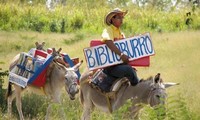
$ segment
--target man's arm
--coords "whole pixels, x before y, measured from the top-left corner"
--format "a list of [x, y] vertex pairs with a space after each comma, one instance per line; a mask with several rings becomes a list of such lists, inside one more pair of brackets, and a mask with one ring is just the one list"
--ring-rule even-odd
[[115, 52], [116, 54], [120, 56], [120, 57], [124, 63], [128, 63], [129, 62], [128, 57], [127, 55], [123, 54], [122, 53], [115, 45], [113, 41], [111, 40], [106, 40], [105, 43], [111, 51]]

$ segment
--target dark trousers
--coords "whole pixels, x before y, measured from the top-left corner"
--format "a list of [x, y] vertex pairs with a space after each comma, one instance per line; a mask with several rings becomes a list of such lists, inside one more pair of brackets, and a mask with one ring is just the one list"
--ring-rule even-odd
[[139, 80], [135, 71], [130, 65], [124, 64], [119, 64], [121, 65], [117, 65], [105, 68], [103, 71], [106, 75], [107, 73], [107, 78], [106, 76], [105, 80], [102, 81], [99, 86], [101, 86], [99, 87], [107, 92], [108, 91], [110, 91], [110, 88], [115, 80], [119, 78], [127, 77], [129, 80], [132, 86], [133, 84], [133, 86], [136, 85], [139, 81]]

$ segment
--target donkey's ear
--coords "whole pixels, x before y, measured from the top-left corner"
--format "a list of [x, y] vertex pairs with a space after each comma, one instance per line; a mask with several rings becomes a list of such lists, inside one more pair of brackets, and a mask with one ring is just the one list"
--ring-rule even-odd
[[160, 82], [160, 73], [159, 73], [155, 76], [154, 81], [154, 83], [156, 83]]
[[43, 47], [45, 44], [45, 42], [42, 42]]
[[74, 70], [77, 71], [83, 62], [83, 60], [82, 60], [74, 66], [73, 67]]
[[35, 42], [35, 44], [37, 47], [39, 43], [37, 42]]
[[52, 48], [52, 54], [56, 54], [56, 52], [55, 48]]
[[62, 49], [63, 48], [59, 48], [57, 52], [58, 53], [60, 53]]
[[179, 85], [180, 83], [166, 82], [168, 83], [164, 83], [165, 88], [168, 88], [172, 86]]

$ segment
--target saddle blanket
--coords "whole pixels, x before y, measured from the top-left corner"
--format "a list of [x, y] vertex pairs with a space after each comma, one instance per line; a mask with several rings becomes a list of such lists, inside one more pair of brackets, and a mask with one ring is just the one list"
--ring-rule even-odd
[[34, 50], [34, 53], [32, 48], [31, 50], [32, 52], [30, 52], [35, 54], [33, 56], [33, 54], [31, 55], [27, 53], [24, 52], [20, 53], [20, 56], [18, 60], [17, 64], [9, 73], [9, 81], [18, 85], [24, 88], [28, 85], [26, 84], [32, 84], [39, 87], [43, 86], [46, 80], [46, 74], [48, 66], [53, 59], [53, 57], [49, 54], [43, 51], [39, 50]]

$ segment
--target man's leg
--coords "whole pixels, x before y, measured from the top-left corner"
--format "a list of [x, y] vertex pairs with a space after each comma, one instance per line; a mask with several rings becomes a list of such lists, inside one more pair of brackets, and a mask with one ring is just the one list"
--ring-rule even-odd
[[110, 68], [109, 75], [110, 75], [117, 78], [127, 77], [130, 81], [131, 83], [131, 85], [136, 85], [139, 81], [139, 80], [135, 71], [130, 65], [126, 65], [122, 64], [121, 65], [113, 66], [111, 70]]

